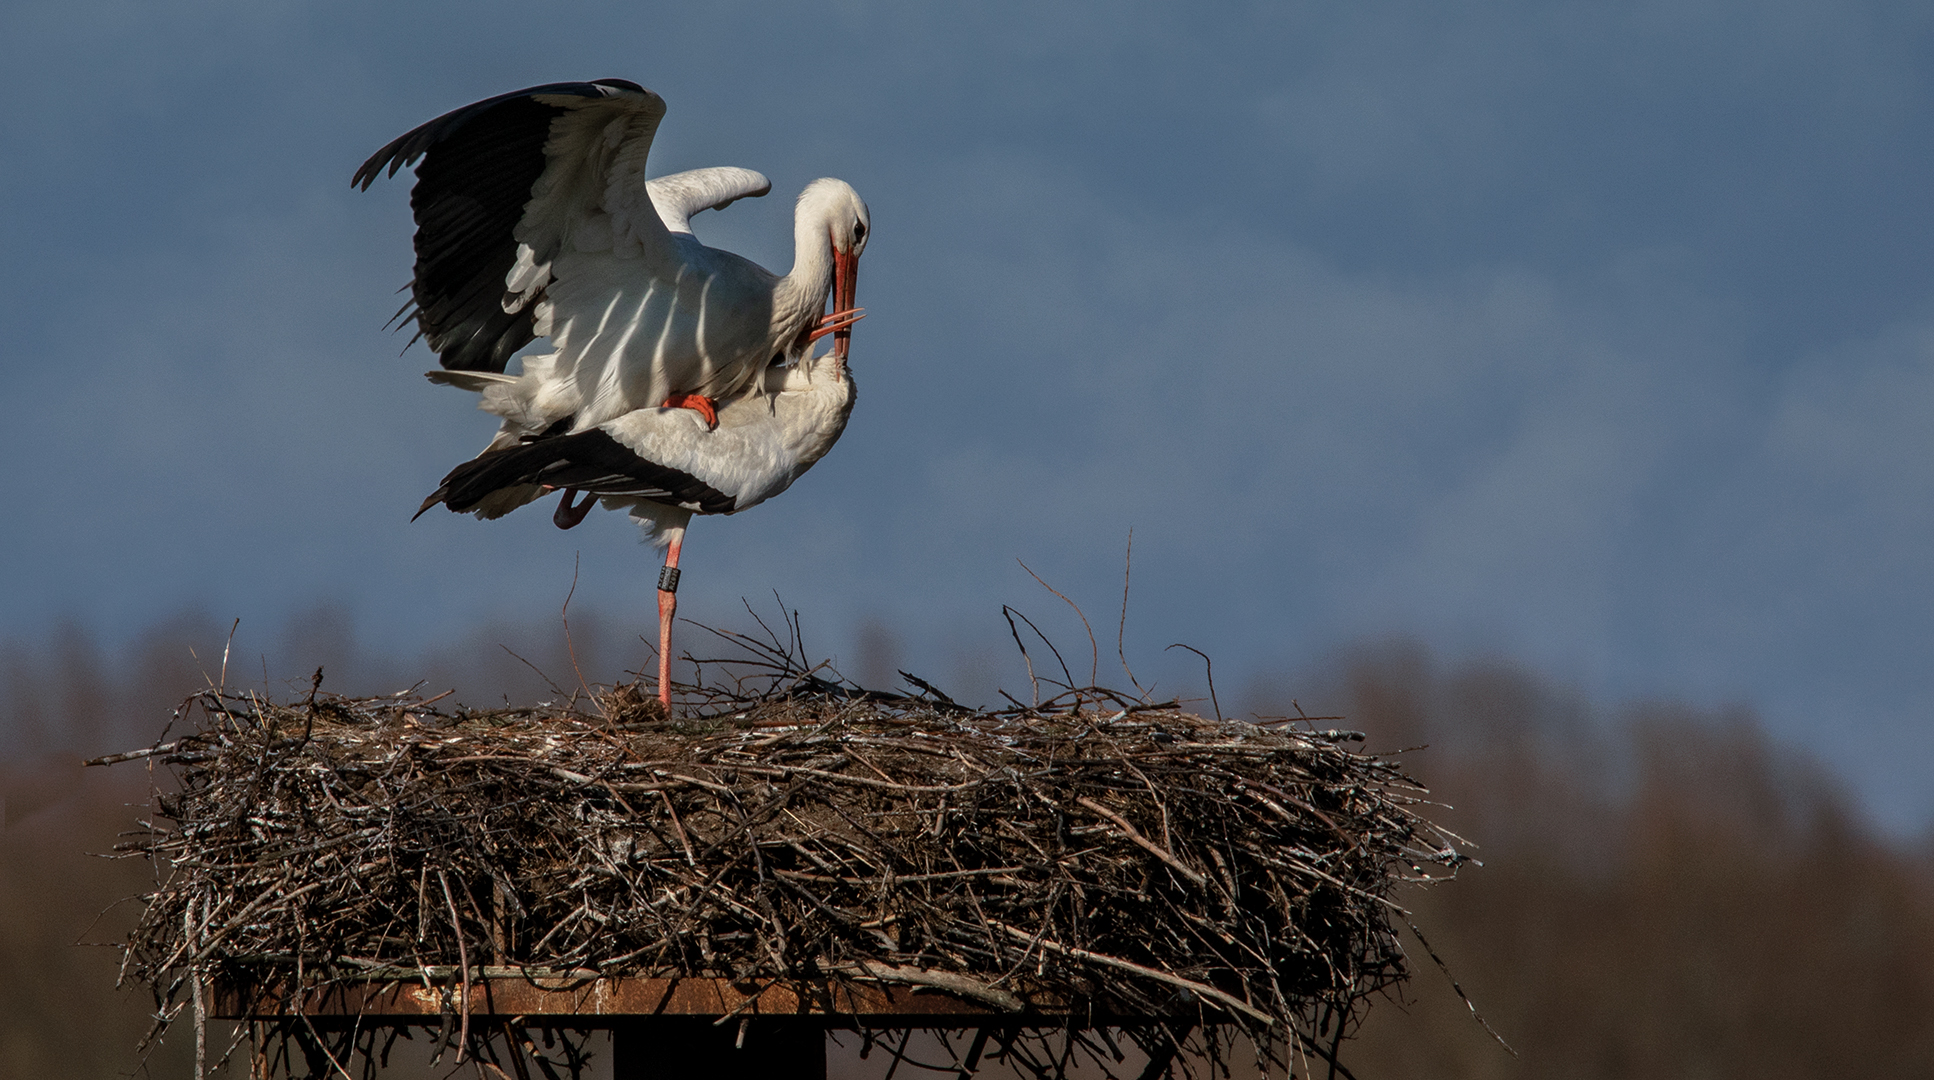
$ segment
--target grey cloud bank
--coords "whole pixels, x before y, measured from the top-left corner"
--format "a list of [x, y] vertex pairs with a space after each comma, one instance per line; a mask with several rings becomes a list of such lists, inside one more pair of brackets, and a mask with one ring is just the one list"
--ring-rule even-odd
[[928, 653], [998, 641], [1000, 602], [1051, 611], [1016, 556], [1105, 619], [1119, 596], [1122, 541], [1136, 529], [1130, 649], [1189, 640], [1234, 674], [1290, 668], [1365, 634], [1415, 632], [1450, 652], [1505, 651], [1608, 695], [1751, 702], [1786, 736], [1828, 739], [1874, 811], [1898, 829], [1922, 826], [1934, 808], [1934, 276], [1934, 20], [1917, 4], [1363, 4], [1350, 7], [990, 6], [950, 13], [891, 5], [511, 6], [126, 5], [0, 12], [0, 311], [9, 327], [2, 632], [24, 635], [69, 612], [123, 635], [189, 602], [269, 625], [321, 596], [339, 600], [398, 645], [456, 636], [505, 613], [555, 611], [581, 551], [580, 596], [612, 613], [648, 611], [652, 568], [628, 525], [607, 514], [564, 537], [539, 513], [487, 525], [441, 513], [405, 524], [420, 497], [491, 429], [464, 397], [419, 379], [431, 357], [379, 329], [409, 271], [405, 179], [353, 194], [347, 176], [376, 145], [446, 108], [532, 82], [613, 75], [651, 85], [671, 106], [654, 155], [659, 170], [737, 163], [772, 175], [778, 195], [694, 222], [707, 241], [782, 267], [789, 259], [789, 194], [819, 174], [848, 178], [872, 204], [878, 235], [863, 266], [854, 425], [826, 462], [773, 505], [694, 530], [683, 610], [726, 612], [773, 589], [829, 629], [882, 617]]

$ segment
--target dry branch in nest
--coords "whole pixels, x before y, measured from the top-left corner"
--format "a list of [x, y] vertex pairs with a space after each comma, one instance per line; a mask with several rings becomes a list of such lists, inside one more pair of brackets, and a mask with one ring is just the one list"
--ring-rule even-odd
[[[380, 976], [452, 984], [456, 970], [513, 967], [530, 972], [827, 983], [879, 981], [937, 988], [1024, 1019], [1048, 1009], [1139, 1019], [1128, 1033], [1164, 1069], [1188, 1030], [1238, 1030], [1284, 1064], [1309, 1051], [1327, 1057], [1365, 999], [1407, 977], [1392, 921], [1394, 884], [1446, 874], [1462, 857], [1418, 812], [1424, 792], [1389, 762], [1357, 751], [1360, 734], [1288, 725], [1214, 721], [1092, 689], [998, 712], [971, 711], [928, 691], [915, 699], [862, 691], [796, 665], [784, 643], [752, 644], [764, 652], [725, 689], [683, 688], [693, 715], [670, 720], [630, 687], [602, 696], [598, 715], [564, 709], [447, 712], [417, 698], [344, 699], [317, 694], [287, 706], [220, 691], [193, 700], [194, 733], [136, 755], [171, 766], [179, 788], [156, 797], [156, 819], [120, 849], [154, 858], [163, 872], [125, 949], [124, 975], [154, 988], [162, 1018], [176, 1016], [203, 981], [305, 990]], [[1105, 1034], [1080, 1040], [1105, 1067], [1122, 1059]], [[1001, 1048], [1024, 1067], [1030, 1055], [1009, 1038]]]

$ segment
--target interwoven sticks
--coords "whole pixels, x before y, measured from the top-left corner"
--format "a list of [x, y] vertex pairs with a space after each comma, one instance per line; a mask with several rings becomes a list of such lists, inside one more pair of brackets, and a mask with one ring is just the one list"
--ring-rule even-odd
[[715, 707], [709, 719], [666, 722], [628, 696], [605, 701], [606, 716], [522, 711], [445, 713], [415, 701], [325, 699], [285, 706], [213, 692], [198, 699], [200, 729], [148, 755], [175, 768], [180, 790], [157, 797], [161, 824], [124, 845], [167, 868], [126, 951], [125, 973], [155, 988], [164, 1016], [177, 1007], [184, 971], [293, 987], [410, 971], [447, 979], [457, 966], [645, 976], [714, 976], [739, 980], [881, 981], [938, 988], [1000, 1010], [1085, 1007], [1104, 1014], [1230, 1023], [1268, 1042], [1307, 1041], [1407, 974], [1391, 924], [1393, 885], [1453, 868], [1461, 856], [1418, 813], [1422, 792], [1388, 762], [1355, 751], [1355, 734], [1206, 720], [1171, 709], [1095, 707], [980, 713], [914, 699], [807, 693]]

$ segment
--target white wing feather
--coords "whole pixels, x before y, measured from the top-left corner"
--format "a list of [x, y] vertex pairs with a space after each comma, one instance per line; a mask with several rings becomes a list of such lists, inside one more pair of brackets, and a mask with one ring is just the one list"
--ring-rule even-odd
[[652, 179], [647, 186], [650, 196], [666, 229], [673, 233], [692, 233], [690, 217], [707, 209], [720, 210], [741, 198], [765, 196], [771, 189], [770, 180], [754, 170], [732, 167], [714, 167], [687, 171]]
[[515, 240], [532, 250], [534, 263], [548, 263], [567, 243], [581, 250], [596, 250], [618, 237], [644, 248], [663, 251], [670, 241], [656, 213], [639, 213], [650, 205], [644, 173], [652, 141], [666, 108], [658, 95], [625, 92], [612, 97], [594, 98], [535, 96], [540, 103], [562, 106], [567, 110], [552, 121], [545, 149], [546, 167], [532, 187], [532, 195], [514, 232]]
[[[690, 215], [770, 190], [767, 179], [748, 169], [704, 169], [647, 182], [645, 175], [651, 144], [665, 107], [658, 96], [628, 93], [600, 99], [557, 98], [567, 111], [553, 120], [545, 150], [547, 162], [514, 233], [520, 249], [506, 281], [505, 311], [530, 306], [534, 333], [551, 338], [558, 355], [552, 377], [576, 383], [573, 407], [581, 430], [639, 406], [656, 405], [674, 391], [727, 397], [755, 383], [767, 358], [760, 344], [770, 332], [769, 300], [774, 276], [739, 257], [703, 247], [690, 232]], [[740, 309], [752, 318], [731, 318]]]

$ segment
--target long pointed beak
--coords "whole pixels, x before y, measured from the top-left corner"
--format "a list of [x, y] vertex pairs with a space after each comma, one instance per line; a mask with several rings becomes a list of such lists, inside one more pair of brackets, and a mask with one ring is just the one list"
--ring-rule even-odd
[[[856, 288], [857, 268], [857, 255], [849, 252], [840, 252], [836, 246], [834, 252], [835, 268], [834, 313], [853, 311]], [[846, 360], [850, 351], [851, 322], [833, 332], [834, 347], [833, 354], [841, 363]]]

